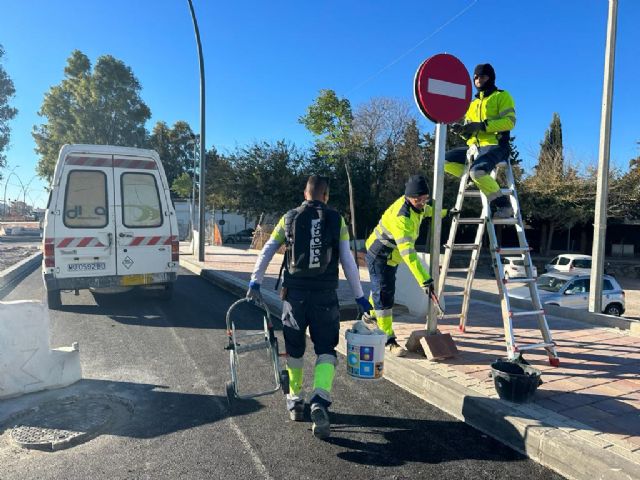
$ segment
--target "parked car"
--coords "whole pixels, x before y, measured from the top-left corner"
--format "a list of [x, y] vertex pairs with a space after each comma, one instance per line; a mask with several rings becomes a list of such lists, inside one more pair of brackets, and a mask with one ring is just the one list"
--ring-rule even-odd
[[249, 243], [253, 240], [254, 228], [247, 228], [249, 229], [244, 229], [232, 234], [227, 235], [225, 238], [224, 243], [232, 244], [235, 243]]
[[[527, 277], [526, 272], [524, 261], [523, 257], [501, 257], [501, 261], [503, 265], [504, 273], [506, 279], [523, 278]], [[533, 266], [533, 278], [537, 277], [537, 270], [535, 266]]]
[[[543, 304], [560, 306], [570, 308], [588, 310], [590, 283], [590, 274], [584, 274], [548, 273], [539, 277], [536, 283], [539, 291], [540, 299]], [[611, 275], [603, 275], [602, 313], [619, 316], [625, 312], [625, 293], [618, 282]], [[530, 296], [529, 287], [525, 286], [512, 289], [508, 292], [510, 297], [529, 300]]]
[[549, 273], [554, 272], [568, 272], [577, 274], [582, 273], [588, 274], [590, 272], [592, 264], [592, 257], [588, 255], [576, 254], [562, 254], [555, 257], [552, 261], [545, 265], [545, 271]]

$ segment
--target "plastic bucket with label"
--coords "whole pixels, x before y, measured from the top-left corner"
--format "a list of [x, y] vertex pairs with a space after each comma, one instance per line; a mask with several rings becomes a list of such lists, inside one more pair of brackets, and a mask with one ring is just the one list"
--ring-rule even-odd
[[354, 378], [370, 380], [382, 379], [384, 370], [384, 356], [386, 340], [386, 335], [382, 332], [379, 334], [373, 332], [370, 334], [359, 334], [347, 329], [345, 334], [347, 345], [347, 373]]

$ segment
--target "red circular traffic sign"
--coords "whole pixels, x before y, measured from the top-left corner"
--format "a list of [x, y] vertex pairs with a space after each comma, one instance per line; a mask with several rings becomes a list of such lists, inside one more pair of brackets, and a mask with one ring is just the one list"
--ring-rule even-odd
[[462, 118], [466, 112], [471, 100], [472, 89], [470, 76], [463, 63], [453, 55], [447, 54], [437, 54], [424, 61], [417, 70], [414, 82], [414, 92], [416, 102], [421, 112], [432, 121], [438, 123], [451, 123]]

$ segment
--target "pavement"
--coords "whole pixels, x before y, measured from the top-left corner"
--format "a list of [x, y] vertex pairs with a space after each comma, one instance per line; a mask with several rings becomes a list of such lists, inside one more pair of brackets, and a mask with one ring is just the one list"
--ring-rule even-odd
[[[416, 353], [404, 358], [385, 357], [385, 377], [402, 388], [563, 475], [573, 479], [640, 479], [640, 338], [627, 330], [585, 323], [555, 313], [548, 320], [560, 359], [560, 367], [550, 367], [545, 351], [528, 351], [525, 359], [542, 372], [542, 382], [530, 404], [518, 404], [499, 399], [489, 375], [492, 361], [505, 356], [504, 335], [499, 304], [474, 299], [473, 293], [466, 332], [461, 333], [453, 321], [442, 321], [439, 326], [441, 332], [451, 334], [460, 353], [454, 358], [441, 361], [430, 361]], [[244, 295], [258, 252], [221, 246], [206, 246], [205, 262], [200, 262], [188, 252], [188, 245], [181, 245], [180, 265], [237, 295]], [[345, 354], [344, 333], [352, 323], [356, 311], [353, 297], [345, 279], [341, 277], [338, 293], [342, 313], [340, 353]], [[412, 331], [424, 328], [425, 319], [412, 316], [401, 306], [395, 310], [394, 327], [400, 343], [406, 341]], [[274, 289], [282, 258], [278, 254], [268, 268], [262, 288], [263, 295], [275, 315], [280, 313], [280, 302]], [[524, 320], [513, 326], [519, 343], [539, 343], [540, 334], [533, 322]], [[360, 276], [365, 292], [370, 289], [367, 268], [360, 268]], [[461, 306], [448, 300], [447, 314]]]

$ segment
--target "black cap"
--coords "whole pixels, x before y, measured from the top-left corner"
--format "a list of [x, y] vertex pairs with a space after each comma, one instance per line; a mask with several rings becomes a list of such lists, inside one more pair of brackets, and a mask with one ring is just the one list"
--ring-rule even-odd
[[426, 179], [421, 175], [412, 175], [408, 180], [405, 185], [405, 196], [414, 197], [429, 194], [429, 188]]
[[475, 67], [474, 71], [474, 75], [487, 75], [493, 83], [493, 80], [494, 82], [496, 77], [495, 72], [491, 64], [487, 63], [485, 64], [479, 64]]

